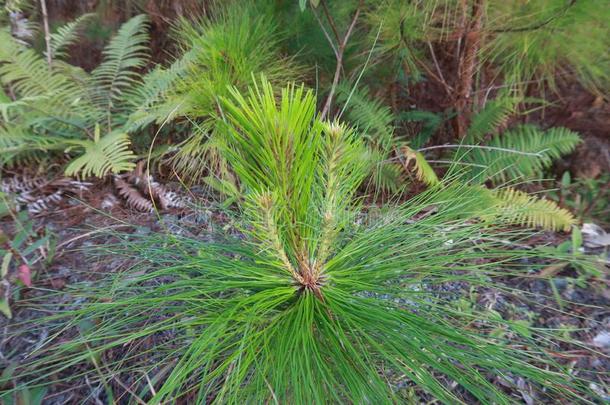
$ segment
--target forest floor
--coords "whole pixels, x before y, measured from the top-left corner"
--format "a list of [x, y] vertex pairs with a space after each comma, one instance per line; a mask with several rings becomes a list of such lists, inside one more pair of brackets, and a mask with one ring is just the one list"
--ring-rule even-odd
[[[197, 198], [197, 208], [176, 209], [161, 213], [139, 213], [116, 202], [113, 206], [102, 209], [106, 195], [112, 195], [112, 186], [100, 182], [90, 188], [97, 191], [84, 195], [83, 201], [72, 200], [52, 213], [34, 219], [34, 228], [46, 228], [55, 240], [56, 251], [48, 266], [32, 265], [33, 277], [31, 288], [22, 287], [19, 301], [11, 303], [14, 318], [10, 321], [0, 316], [0, 363], [7, 365], [36, 349], [49, 336], [45, 329], [29, 328], [28, 324], [40, 316], [40, 311], [26, 305], [31, 298], [46, 294], [50, 290], [69, 290], [68, 286], [79, 283], [93, 283], [108, 273], [129, 268], [129, 259], [111, 255], [105, 256], [91, 253], [94, 247], [116, 242], [111, 231], [141, 235], [158, 232], [203, 240], [208, 240], [212, 235], [231, 227], [231, 218], [213, 202], [193, 188], [191, 198]], [[562, 268], [550, 266], [540, 272], [532, 271], [520, 278], [498, 279], [498, 288], [471, 289], [467, 286], [458, 284], [441, 287], [451, 293], [461, 310], [482, 309], [498, 311], [504, 319], [523, 322], [535, 327], [561, 330], [575, 343], [571, 344], [557, 344], [549, 353], [557, 362], [571, 365], [573, 374], [598, 382], [590, 386], [610, 399], [608, 388], [610, 381], [602, 375], [610, 370], [610, 279], [607, 275], [582, 277], [578, 270], [567, 266]], [[105, 403], [105, 390], [101, 384], [92, 384], [83, 378], [80, 385], [56, 382], [47, 394], [46, 404]], [[529, 404], [540, 403], [535, 392], [525, 380], [507, 382], [498, 376], [489, 377], [503, 389], [507, 390], [510, 382], [520, 387], [512, 393], [516, 401]], [[570, 239], [569, 233], [542, 232], [527, 242], [532, 246], [556, 246]], [[52, 314], [55, 308], [70, 302], [74, 298], [67, 292], [56, 296], [44, 308]], [[127, 398], [125, 386], [129, 381], [127, 376], [120, 380], [110, 383], [116, 398]], [[391, 379], [398, 390], [409, 390], [412, 386], [394, 375]], [[5, 220], [0, 227], [7, 234], [15, 234], [14, 223]], [[524, 292], [518, 295], [506, 293], [514, 288]], [[120, 353], [108, 354], [109, 360]], [[424, 393], [415, 393], [425, 398]]]

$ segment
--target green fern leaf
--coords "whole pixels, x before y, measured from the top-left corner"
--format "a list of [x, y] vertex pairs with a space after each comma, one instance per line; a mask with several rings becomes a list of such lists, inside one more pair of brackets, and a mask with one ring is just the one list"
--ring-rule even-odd
[[382, 104], [380, 100], [373, 98], [365, 87], [361, 87], [352, 91], [352, 86], [346, 82], [342, 82], [337, 87], [337, 102], [345, 106], [346, 117], [348, 122], [357, 127], [359, 132], [363, 134], [367, 139], [369, 143], [378, 146], [381, 150], [389, 151], [394, 145], [394, 122], [395, 118], [389, 107]]
[[501, 97], [487, 103], [484, 108], [473, 117], [471, 122], [465, 139], [466, 143], [474, 143], [482, 141], [486, 135], [497, 133], [500, 127], [505, 124], [514, 113], [517, 105], [521, 100], [521, 98], [515, 97]]
[[140, 76], [137, 70], [145, 66], [148, 59], [146, 43], [150, 40], [147, 31], [147, 17], [139, 14], [123, 24], [117, 33], [103, 51], [104, 60], [91, 74], [100, 93], [96, 99], [97, 103], [104, 109], [109, 110], [114, 107], [116, 103], [121, 101], [123, 93], [137, 82]]
[[373, 158], [371, 159], [374, 163], [371, 166], [370, 182], [374, 189], [393, 194], [398, 193], [405, 185], [405, 173], [403, 167], [396, 163], [384, 161], [383, 158], [376, 157], [374, 152], [370, 152], [369, 155]]
[[498, 206], [500, 210], [500, 217], [511, 223], [534, 228], [541, 228], [547, 230], [560, 231], [558, 230], [569, 231], [572, 226], [576, 224], [576, 219], [568, 210], [561, 208], [553, 201], [538, 198], [512, 188], [506, 188], [493, 191], [498, 202]]
[[369, 181], [373, 188], [384, 192], [397, 193], [404, 185], [404, 172], [400, 165], [386, 161], [398, 144], [394, 136], [394, 123], [395, 117], [391, 110], [379, 100], [371, 96], [365, 87], [353, 89], [351, 83], [343, 82], [337, 86], [337, 101], [339, 105], [343, 105], [347, 120], [358, 129], [358, 133], [362, 135], [367, 142], [370, 156], [373, 162], [380, 162], [372, 165]]
[[530, 125], [523, 125], [495, 137], [488, 143], [489, 149], [482, 148], [469, 151], [464, 157], [465, 161], [481, 167], [480, 169], [474, 169], [471, 173], [472, 178], [479, 178], [483, 180], [488, 178], [497, 183], [518, 179], [534, 179], [542, 176], [544, 169], [549, 168], [554, 160], [573, 151], [581, 140], [578, 134], [565, 128], [554, 128], [544, 131]]
[[172, 112], [177, 110], [179, 102], [173, 103], [173, 98], [168, 96], [171, 92], [179, 78], [185, 74], [195, 54], [192, 50], [184, 55], [167, 68], [157, 67], [142, 78], [142, 82], [127, 92], [125, 100], [127, 105], [131, 106], [130, 110], [131, 112], [125, 128], [127, 132], [138, 130], [154, 122], [160, 123], [164, 120], [172, 117]]
[[14, 92], [21, 97], [37, 97], [42, 95], [59, 94], [64, 94], [69, 90], [75, 87], [67, 77], [56, 73], [49, 67], [44, 59], [33, 50], [25, 47], [14, 40], [7, 32], [0, 30], [0, 77], [3, 84], [10, 84]]
[[422, 122], [421, 127], [416, 135], [411, 138], [409, 144], [412, 148], [417, 149], [422, 147], [427, 143], [437, 130], [443, 121], [440, 114], [422, 110], [412, 110], [400, 113], [398, 117], [401, 120], [409, 122]]
[[65, 169], [65, 174], [69, 176], [78, 175], [85, 177], [93, 176], [102, 177], [109, 173], [117, 173], [132, 170], [135, 166], [132, 160], [136, 157], [129, 148], [130, 142], [127, 133], [116, 132], [108, 134], [103, 137], [99, 138], [99, 125], [96, 128], [96, 138], [92, 141], [71, 141], [72, 145], [84, 148], [84, 154], [71, 162]]
[[68, 47], [75, 43], [78, 38], [78, 31], [86, 21], [90, 19], [95, 14], [84, 14], [76, 19], [58, 28], [55, 32], [51, 34], [51, 54], [53, 58], [63, 58], [67, 57], [66, 51]]
[[17, 125], [13, 124], [6, 127], [0, 126], [0, 166], [3, 165], [13, 166], [20, 163], [31, 163], [38, 160], [49, 151], [62, 149], [66, 147], [65, 139], [57, 136], [43, 135], [36, 134], [23, 125]]
[[[2, 83], [10, 85], [17, 99], [11, 103], [3, 103], [2, 112], [6, 120], [10, 109], [18, 109], [20, 116], [29, 121], [38, 120], [37, 125], [46, 126], [50, 121], [74, 124], [82, 129], [84, 120], [78, 117], [93, 116], [92, 108], [88, 102], [89, 86], [82, 83], [88, 75], [81, 69], [77, 69], [59, 61], [50, 67], [41, 55], [17, 42], [5, 32], [0, 30], [0, 76]], [[54, 128], [54, 132], [66, 132], [65, 129]], [[77, 77], [77, 72], [81, 77], [81, 81]]]

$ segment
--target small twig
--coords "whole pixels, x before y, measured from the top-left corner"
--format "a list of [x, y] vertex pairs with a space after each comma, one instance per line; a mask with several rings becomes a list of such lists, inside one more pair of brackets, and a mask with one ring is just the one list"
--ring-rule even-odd
[[[326, 1], [327, 0], [321, 0], [321, 4], [324, 12], [329, 22], [329, 24], [335, 36], [337, 43], [340, 43], [341, 41], [339, 34], [331, 14], [327, 6]], [[315, 11], [314, 7], [312, 9]]]
[[40, 0], [41, 8], [43, 19], [43, 24], [45, 36], [46, 50], [46, 57], [49, 67], [51, 66], [52, 62], [51, 38], [49, 26], [47, 9], [46, 4], [46, 0]]
[[[422, 61], [413, 54], [412, 53], [413, 58], [418, 64], [421, 67], [425, 70], [428, 75], [442, 85], [448, 95], [451, 95], [454, 91], [453, 87], [449, 85], [446, 81], [437, 75], [430, 69], [426, 63]], [[406, 42], [405, 45], [406, 47]]]
[[313, 11], [314, 16], [318, 22], [322, 30], [335, 55], [336, 59], [339, 59], [339, 54], [337, 49], [331, 38], [318, 15], [318, 14], [315, 9], [312, 9]]
[[[437, 71], [440, 73], [440, 76], [436, 74], [430, 69], [426, 63], [422, 61], [417, 57], [415, 53], [411, 53], [411, 55], [417, 64], [423, 69], [424, 69], [429, 76], [443, 86], [444, 89], [449, 96], [451, 96], [454, 90], [451, 86], [447, 83], [442, 74], [434, 53], [432, 49], [430, 48], [435, 62]], [[400, 26], [400, 40], [405, 48], [408, 49], [409, 45], [403, 33], [404, 25], [404, 21], [401, 21]], [[409, 70], [407, 66], [405, 66], [405, 70]], [[431, 48], [431, 45], [429, 41], [428, 44]], [[402, 63], [405, 65], [407, 63]]]
[[433, 61], [439, 77], [441, 81], [441, 85], [442, 83], [446, 90], [447, 89], [454, 90], [447, 83], [443, 75], [442, 70], [441, 70], [432, 45], [428, 40], [427, 44], [429, 48]]
[[62, 242], [56, 246], [56, 252], [60, 248], [67, 245], [80, 239], [85, 238], [98, 233], [104, 232], [108, 230], [113, 229], [127, 227], [132, 227], [132, 225], [126, 224], [120, 224], [116, 225], [113, 225], [96, 229], [92, 231], [79, 235]]
[[154, 388], [154, 386], [147, 373], [145, 373], [145, 378], [148, 386], [150, 390], [152, 395], [154, 396], [156, 395], [156, 391]]
[[575, 4], [577, 0], [571, 0], [566, 7], [565, 7], [557, 13], [546, 20], [539, 23], [524, 27], [510, 28], [496, 29], [490, 31], [496, 33], [510, 33], [531, 31], [539, 29], [544, 27], [552, 22], [556, 19], [562, 16]]
[[367, 57], [362, 69], [359, 74], [350, 93], [347, 98], [346, 102], [344, 103], [343, 107], [338, 115], [338, 119], [340, 119], [345, 111], [352, 97], [358, 86], [363, 75], [370, 61], [371, 57], [376, 45], [380, 35], [382, 26], [380, 23], [380, 25], [374, 41], [373, 45], [370, 50]]
[[348, 29], [345, 35], [339, 45], [337, 52], [337, 61], [336, 68], [331, 88], [322, 110], [321, 117], [323, 119], [328, 115], [332, 102], [333, 97], [336, 90], [343, 65], [343, 59], [345, 48], [354, 28], [357, 21], [363, 4], [363, 0], [360, 0], [360, 2]]
[[[488, 168], [488, 166], [479, 164], [465, 162], [448, 160], [433, 160], [425, 159], [428, 163], [451, 164], [456, 164], [464, 166], [484, 168]], [[401, 155], [399, 155], [382, 161], [379, 163], [388, 163], [400, 160], [400, 163], [404, 165], [405, 162]]]
[[427, 160], [429, 159], [425, 160], [429, 163], [449, 164], [453, 165], [454, 164], [471, 167], [477, 167], [485, 169], [489, 167], [488, 166], [479, 164], [464, 162], [448, 160]]
[[139, 404], [141, 404], [146, 405], [147, 403], [141, 398], [128, 386], [120, 380], [118, 376], [113, 373], [108, 367], [107, 365], [103, 364], [104, 367], [107, 371], [111, 373], [111, 379], [113, 380], [119, 385], [127, 392], [132, 395], [132, 398]]

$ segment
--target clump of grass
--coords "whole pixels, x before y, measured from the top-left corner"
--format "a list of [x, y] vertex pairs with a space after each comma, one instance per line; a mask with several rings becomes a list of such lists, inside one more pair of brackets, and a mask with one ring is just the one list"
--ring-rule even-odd
[[[484, 210], [477, 196], [456, 185], [434, 187], [404, 204], [392, 207], [386, 215], [364, 221], [356, 190], [371, 169], [364, 145], [354, 132], [337, 122], [323, 122], [316, 117], [314, 95], [302, 87], [288, 86], [277, 99], [269, 83], [263, 81], [244, 96], [235, 90], [222, 103], [228, 137], [221, 149], [245, 190], [241, 237], [228, 237], [213, 243], [155, 234], [104, 249], [116, 254], [121, 249], [138, 258], [138, 265], [94, 287], [78, 288], [72, 292], [83, 304], [49, 318], [46, 324], [54, 327], [50, 340], [22, 368], [21, 377], [35, 386], [57, 372], [71, 370], [71, 379], [86, 373], [91, 381], [129, 379], [131, 395], [149, 403], [170, 403], [180, 398], [195, 403], [396, 403], [402, 400], [389, 375], [400, 375], [444, 403], [482, 402], [504, 404], [515, 403], [511, 395], [491, 382], [496, 376], [510, 382], [521, 376], [541, 389], [539, 395], [577, 400], [582, 386], [536, 344], [537, 332], [518, 328], [513, 341], [489, 336], [486, 332], [500, 325], [511, 330], [512, 324], [489, 314], [460, 312], [434, 287], [456, 282], [487, 286], [495, 276], [517, 275], [525, 269], [520, 259], [535, 257], [540, 252], [505, 249], [505, 242], [525, 236], [517, 231], [494, 229], [476, 220]], [[78, 364], [94, 361], [91, 372], [75, 368]]]

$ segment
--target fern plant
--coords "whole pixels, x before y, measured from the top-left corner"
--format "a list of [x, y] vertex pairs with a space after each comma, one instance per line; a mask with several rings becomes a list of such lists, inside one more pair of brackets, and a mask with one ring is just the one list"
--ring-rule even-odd
[[369, 180], [372, 189], [388, 193], [396, 193], [404, 187], [405, 183], [404, 169], [392, 159], [395, 150], [401, 146], [394, 134], [394, 125], [396, 118], [390, 109], [378, 100], [370, 96], [367, 89], [363, 87], [354, 89], [348, 82], [341, 82], [337, 88], [337, 102], [345, 113], [345, 120], [354, 126], [366, 141], [372, 161], [375, 162]]
[[543, 131], [531, 125], [520, 125], [492, 138], [486, 145], [489, 148], [479, 148], [468, 151], [463, 159], [472, 164], [471, 176], [475, 177], [479, 176], [484, 172], [483, 178], [488, 178], [495, 182], [507, 182], [513, 180], [522, 180], [539, 179], [542, 175], [544, 170], [550, 167], [554, 160], [573, 151], [581, 140], [578, 134], [565, 128], [558, 127]]
[[504, 219], [511, 223], [534, 228], [539, 228], [560, 231], [569, 231], [573, 225], [576, 225], [576, 220], [572, 213], [565, 209], [561, 208], [554, 202], [550, 200], [541, 199], [513, 188], [504, 188], [493, 192], [493, 196], [497, 199], [498, 206], [501, 212], [500, 216], [496, 216], [493, 220]]
[[519, 97], [502, 95], [489, 102], [476, 114], [472, 118], [461, 148], [451, 154], [451, 159], [465, 162], [470, 169], [466, 172], [470, 180], [485, 181], [489, 180], [495, 183], [505, 183], [510, 181], [540, 179], [545, 169], [549, 168], [553, 161], [572, 152], [581, 141], [579, 134], [565, 128], [556, 127], [544, 131], [532, 125], [524, 124], [518, 125], [512, 128], [506, 129], [509, 119], [516, 113], [516, 107], [523, 99]]
[[[227, 237], [217, 243], [149, 235], [139, 242], [103, 247], [117, 253], [121, 246], [138, 255], [142, 268], [112, 275], [97, 286], [76, 287], [74, 293], [84, 305], [75, 309], [72, 303], [42, 324], [51, 328], [50, 338], [21, 364], [19, 378], [33, 388], [59, 372], [104, 356], [104, 366], [82, 371], [91, 382], [155, 373], [159, 378], [135, 379], [127, 394], [150, 404], [183, 401], [191, 403], [397, 403], [405, 399], [393, 382], [396, 376], [414, 383], [425, 393], [447, 404], [473, 402], [511, 404], [514, 398], [490, 382], [488, 376], [503, 375], [526, 378], [540, 397], [576, 400], [586, 393], [586, 382], [577, 379], [543, 352], [535, 337], [549, 338], [543, 329], [532, 334], [484, 311], [467, 314], [452, 309], [433, 289], [450, 281], [485, 285], [495, 276], [521, 273], [520, 259], [540, 254], [532, 251], [507, 250], [494, 241], [521, 236], [488, 227], [473, 219], [481, 213], [477, 200], [456, 185], [433, 190], [391, 210], [392, 215], [369, 221], [355, 221], [362, 205], [355, 192], [368, 173], [365, 144], [352, 130], [338, 122], [322, 122], [316, 117], [313, 93], [292, 85], [282, 90], [279, 101], [269, 83], [262, 82], [243, 96], [235, 89], [222, 103], [228, 127], [223, 153], [244, 186], [243, 224], [240, 237]], [[487, 336], [485, 331], [498, 325], [516, 331], [507, 341]], [[416, 216], [433, 204], [437, 214]], [[69, 331], [64, 340], [54, 332]]]
[[215, 117], [223, 114], [220, 99], [223, 95], [227, 95], [229, 86], [236, 86], [243, 89], [252, 83], [253, 74], [264, 73], [270, 81], [280, 84], [300, 78], [304, 70], [291, 59], [280, 54], [281, 37], [270, 8], [248, 0], [238, 7], [219, 6], [212, 17], [203, 17], [193, 23], [185, 20], [178, 25], [176, 36], [183, 53], [169, 68], [153, 70], [142, 89], [144, 102], [134, 106], [136, 110], [129, 119], [129, 130], [135, 130], [150, 123], [164, 124], [170, 122], [186, 123], [191, 132], [173, 151], [167, 160], [186, 182], [199, 182], [211, 173], [225, 173], [224, 180], [229, 177], [226, 165], [219, 152], [218, 145], [225, 136]]
[[90, 16], [86, 15], [58, 29], [51, 37], [52, 64], [48, 65], [46, 59], [32, 49], [16, 41], [5, 31], [0, 31], [0, 77], [4, 85], [10, 88], [15, 98], [1, 103], [0, 108], [5, 119], [0, 128], [3, 138], [0, 142], [3, 163], [11, 163], [46, 151], [63, 151], [77, 157], [66, 169], [68, 174], [100, 177], [109, 173], [132, 169], [134, 156], [129, 150], [129, 139], [123, 128], [137, 103], [143, 100], [141, 88], [149, 82], [141, 79], [139, 71], [147, 62], [147, 21], [144, 15], [137, 16], [123, 24], [104, 50], [104, 61], [90, 73], [60, 60], [66, 56], [64, 48], [75, 40], [79, 26], [85, 23]]
[[89, 22], [93, 15], [94, 14], [85, 14], [66, 24], [65, 25], [58, 27], [56, 31], [50, 35], [50, 43], [51, 59], [58, 58], [63, 60], [68, 57], [67, 51], [70, 46], [76, 43], [79, 38], [79, 31], [85, 23]]
[[[448, 162], [455, 167], [448, 172], [447, 178], [455, 177], [456, 169], [463, 181], [478, 183], [488, 181], [497, 184], [505, 184], [523, 180], [540, 179], [544, 171], [558, 158], [573, 151], [580, 139], [577, 133], [563, 128], [553, 128], [543, 131], [531, 125], [522, 125], [503, 131], [522, 97], [501, 96], [489, 102], [473, 118], [464, 141], [465, 145], [448, 155]], [[393, 131], [393, 123], [396, 119], [389, 109], [378, 100], [371, 99], [366, 90], [353, 90], [343, 83], [338, 90], [338, 102], [345, 106], [346, 118], [355, 125], [364, 136], [371, 148], [373, 161], [378, 163], [373, 166], [372, 177], [375, 186], [396, 191], [405, 171], [411, 173], [420, 181], [432, 187], [440, 182], [435, 172], [422, 152], [397, 140]], [[498, 207], [509, 222], [519, 225], [557, 230], [568, 230], [575, 222], [574, 216], [551, 201], [541, 200], [507, 187], [502, 191], [481, 198]], [[392, 153], [398, 153], [404, 169], [388, 173], [383, 171], [396, 167]]]
[[69, 176], [79, 174], [84, 177], [92, 175], [100, 176], [107, 173], [118, 173], [131, 170], [134, 167], [131, 161], [136, 157], [129, 149], [130, 142], [127, 133], [115, 132], [106, 135], [100, 139], [100, 128], [97, 124], [95, 131], [93, 140], [72, 141], [68, 144], [82, 147], [85, 151], [83, 155], [71, 161], [65, 170], [65, 174]]
[[[489, 181], [493, 184], [505, 184], [517, 181], [540, 179], [545, 171], [556, 159], [573, 151], [580, 141], [578, 134], [564, 128], [553, 128], [543, 131], [531, 125], [520, 125], [508, 130], [504, 130], [523, 98], [515, 96], [502, 95], [489, 102], [473, 118], [462, 145], [451, 145], [445, 161], [454, 166], [446, 176], [453, 179], [457, 172], [465, 183], [480, 183]], [[371, 180], [375, 188], [395, 192], [404, 186], [404, 173], [413, 173], [415, 178], [431, 187], [440, 182], [435, 172], [422, 152], [431, 149], [443, 148], [442, 145], [419, 149], [398, 140], [395, 135], [393, 125], [397, 119], [391, 111], [378, 100], [370, 97], [366, 89], [353, 89], [344, 83], [338, 86], [337, 99], [347, 119], [357, 127], [369, 145], [371, 157], [374, 162]], [[500, 192], [489, 204], [499, 204], [503, 197], [507, 197], [502, 208], [514, 224], [558, 230], [568, 229], [575, 221], [571, 214], [549, 201], [536, 201], [535, 197], [509, 198], [509, 192]], [[420, 144], [422, 139], [415, 136], [411, 143]], [[403, 169], [394, 162], [398, 159], [402, 163]], [[516, 210], [509, 215], [509, 208]]]
[[[558, 158], [573, 151], [580, 140], [579, 134], [564, 128], [553, 128], [543, 131], [531, 125], [520, 125], [502, 132], [501, 127], [505, 125], [514, 111], [519, 98], [504, 98], [493, 100], [473, 118], [463, 145], [456, 151], [449, 154], [449, 161], [455, 163], [448, 175], [449, 179], [457, 173], [467, 183], [480, 183], [488, 181], [494, 184], [507, 184], [525, 180], [540, 179], [547, 168]], [[537, 228], [556, 230], [569, 230], [576, 222], [572, 214], [549, 200], [543, 200], [511, 188], [503, 188], [493, 193], [491, 201], [487, 195], [483, 198], [503, 212], [500, 216], [492, 216], [496, 221], [502, 218], [513, 224]], [[416, 172], [422, 180], [434, 173], [423, 155], [410, 149], [404, 149], [405, 155], [412, 158]], [[428, 184], [435, 184], [434, 177], [429, 177], [433, 181], [427, 181]]]

